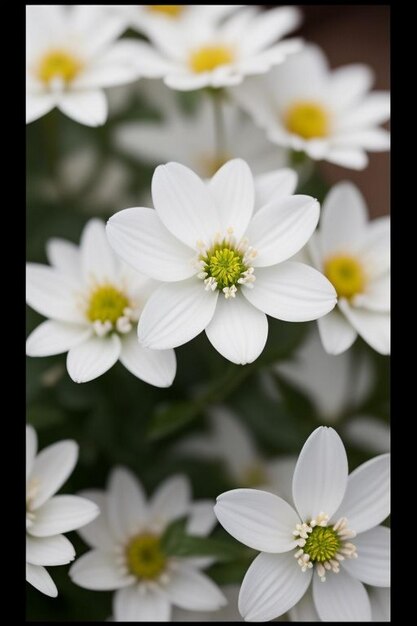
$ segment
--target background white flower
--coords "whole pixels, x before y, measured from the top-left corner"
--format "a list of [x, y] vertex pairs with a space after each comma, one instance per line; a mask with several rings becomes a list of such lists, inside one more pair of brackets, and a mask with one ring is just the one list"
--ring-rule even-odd
[[380, 587], [390, 587], [390, 530], [378, 525], [390, 514], [390, 454], [378, 456], [358, 467], [349, 477], [346, 453], [341, 439], [332, 428], [320, 427], [313, 432], [305, 443], [298, 459], [293, 478], [293, 498], [296, 510], [280, 497], [267, 492], [250, 489], [236, 489], [219, 495], [215, 508], [217, 519], [231, 535], [249, 547], [261, 551], [249, 568], [243, 581], [239, 597], [239, 610], [246, 621], [268, 621], [291, 609], [304, 595], [311, 583], [315, 608], [322, 621], [371, 621], [371, 604], [364, 584]]
[[133, 374], [146, 382], [161, 387], [166, 387], [172, 384], [177, 369], [174, 350], [153, 351], [139, 345], [136, 333], [136, 326], [145, 302], [154, 284], [122, 264], [113, 252], [108, 243], [103, 222], [93, 219], [88, 222], [83, 231], [79, 249], [75, 244], [59, 239], [53, 239], [48, 242], [47, 253], [52, 267], [31, 263], [27, 264], [27, 301], [30, 306], [50, 319], [39, 326], [28, 336], [26, 349], [29, 356], [46, 356], [67, 352], [67, 371], [74, 382], [87, 382], [103, 374], [119, 360]]
[[231, 103], [226, 101], [222, 105], [224, 132], [222, 139], [222, 151], [220, 155], [216, 140], [216, 132], [212, 101], [207, 97], [201, 98], [195, 111], [191, 114], [184, 111], [177, 98], [177, 94], [161, 83], [146, 80], [146, 87], [142, 90], [151, 107], [161, 110], [163, 121], [153, 122], [148, 120], [140, 122], [134, 121], [124, 122], [117, 126], [114, 132], [114, 140], [117, 148], [138, 160], [155, 165], [173, 160], [180, 162], [193, 170], [203, 178], [210, 178], [223, 163], [234, 157], [241, 157], [246, 160], [255, 176], [284, 166], [287, 160], [285, 151], [268, 141], [262, 131], [254, 125], [250, 118]]
[[338, 306], [328, 315], [322, 318], [318, 323], [321, 339], [325, 350], [331, 354], [339, 354], [350, 348], [358, 334], [375, 350], [382, 354], [390, 354], [390, 216], [381, 217], [369, 222], [365, 201], [359, 190], [350, 182], [342, 182], [334, 186], [327, 196], [323, 204], [319, 230], [313, 236], [306, 249], [314, 266], [324, 273], [334, 286], [338, 295]]
[[150, 77], [161, 76], [169, 87], [180, 90], [194, 90], [209, 86], [217, 88], [240, 83], [246, 75], [266, 73], [272, 66], [283, 62], [288, 55], [295, 52], [301, 48], [301, 42], [298, 38], [276, 43], [283, 37], [297, 27], [300, 21], [300, 12], [294, 7], [279, 7], [266, 12], [254, 6], [249, 6], [228, 17], [220, 24], [211, 20], [197, 19], [179, 24], [167, 20], [155, 22], [148, 22], [146, 32], [155, 47], [149, 46], [138, 61], [138, 69]]
[[63, 5], [30, 5], [25, 8], [27, 12], [26, 49], [26, 121], [32, 122], [57, 107], [65, 114], [81, 124], [95, 126], [105, 123], [107, 116], [107, 103], [103, 88], [135, 81], [139, 76], [135, 56], [141, 54], [142, 42], [127, 39], [115, 41], [124, 29], [124, 23], [104, 10], [101, 6], [77, 5], [70, 7]]
[[165, 554], [161, 540], [163, 533], [171, 522], [184, 516], [189, 516], [186, 529], [188, 534], [203, 537], [209, 534], [216, 522], [213, 512], [213, 504], [209, 501], [191, 502], [189, 481], [183, 476], [174, 476], [163, 482], [148, 503], [141, 485], [132, 473], [124, 468], [116, 468], [110, 474], [107, 492], [91, 490], [82, 493], [97, 503], [103, 512], [100, 518], [80, 531], [81, 536], [93, 549], [78, 559], [71, 568], [70, 576], [76, 584], [91, 590], [117, 590], [113, 598], [113, 616], [116, 621], [170, 621], [172, 606], [194, 611], [215, 611], [226, 604], [226, 599], [218, 587], [200, 570], [208, 564], [208, 560], [191, 557], [171, 557]]
[[149, 299], [142, 314], [138, 328], [139, 340], [144, 346], [159, 350], [184, 344], [204, 330], [213, 346], [226, 358], [237, 364], [250, 363], [258, 357], [265, 345], [268, 329], [266, 314], [287, 321], [304, 321], [316, 319], [333, 308], [336, 300], [334, 288], [323, 275], [304, 264], [286, 261], [301, 248], [312, 235], [319, 217], [319, 204], [314, 198], [301, 195], [291, 196], [294, 180], [278, 171], [264, 175], [255, 185], [248, 165], [240, 159], [234, 159], [222, 166], [207, 184], [191, 170], [177, 163], [170, 163], [155, 170], [152, 182], [152, 192], [155, 209], [141, 208], [126, 209], [111, 217], [106, 228], [110, 243], [122, 259], [145, 274], [164, 282]]
[[256, 124], [265, 130], [269, 140], [279, 145], [304, 152], [312, 159], [325, 160], [351, 169], [364, 169], [368, 162], [366, 151], [384, 151], [389, 149], [389, 133], [378, 125], [388, 120], [390, 113], [390, 92], [369, 92], [373, 81], [373, 74], [369, 67], [358, 64], [345, 66], [331, 71], [323, 53], [317, 46], [307, 45], [300, 52], [289, 57], [284, 64], [271, 70], [267, 76], [252, 78], [229, 91], [237, 103], [252, 116]]
[[175, 452], [184, 455], [190, 455], [198, 458], [222, 460], [231, 479], [235, 484], [245, 487], [258, 487], [275, 493], [287, 500], [291, 500], [291, 484], [296, 458], [291, 456], [265, 459], [257, 449], [254, 439], [237, 415], [224, 406], [217, 406], [208, 410], [211, 433], [190, 435], [175, 446]]
[[55, 496], [55, 494], [71, 474], [78, 458], [78, 446], [74, 441], [68, 440], [50, 445], [37, 454], [37, 436], [33, 427], [26, 425], [26, 580], [37, 589], [48, 596], [56, 597], [58, 593], [56, 586], [45, 567], [66, 564], [74, 559], [75, 553], [73, 546], [62, 533], [77, 529], [93, 520], [99, 513], [99, 509], [94, 502], [81, 497], [67, 495]]

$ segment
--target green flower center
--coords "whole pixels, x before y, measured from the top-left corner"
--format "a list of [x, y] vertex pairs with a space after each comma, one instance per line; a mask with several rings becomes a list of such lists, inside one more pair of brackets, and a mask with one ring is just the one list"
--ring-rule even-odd
[[160, 538], [150, 533], [146, 533], [135, 536], [129, 543], [126, 549], [126, 554], [127, 566], [130, 572], [139, 579], [149, 580], [153, 580], [157, 578], [162, 574], [166, 567], [167, 558], [161, 547]]
[[304, 552], [310, 556], [310, 561], [314, 563], [317, 562], [324, 562], [334, 558], [341, 546], [341, 541], [336, 531], [331, 527], [326, 527], [316, 526], [309, 535], [304, 546]]
[[238, 281], [244, 271], [247, 269], [243, 261], [243, 255], [232, 248], [223, 243], [213, 248], [203, 260], [208, 276], [213, 277], [216, 281], [219, 289], [233, 285]]
[[92, 322], [98, 321], [103, 323], [107, 321], [115, 325], [118, 319], [123, 316], [126, 308], [129, 308], [129, 300], [123, 292], [110, 284], [105, 284], [97, 287], [91, 292], [87, 310], [87, 318]]

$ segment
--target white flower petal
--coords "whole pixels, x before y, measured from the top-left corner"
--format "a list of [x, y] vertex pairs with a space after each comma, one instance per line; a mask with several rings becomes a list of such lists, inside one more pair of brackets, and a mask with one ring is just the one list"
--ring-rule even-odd
[[137, 59], [140, 55], [143, 49], [141, 42], [126, 38], [118, 41], [101, 54], [96, 56], [80, 75], [74, 80], [72, 85], [74, 89], [91, 89], [103, 87], [110, 87], [131, 82], [139, 78], [138, 64]]
[[39, 264], [32, 263], [28, 263], [26, 267], [26, 299], [28, 304], [39, 313], [47, 317], [63, 321], [74, 323], [84, 323], [84, 318], [79, 310], [76, 306], [76, 296], [79, 291], [79, 285], [66, 275], [53, 268]]
[[29, 336], [26, 343], [26, 353], [28, 356], [35, 357], [47, 356], [60, 354], [67, 351], [88, 339], [92, 332], [91, 328], [87, 326], [78, 325], [52, 320], [47, 320], [39, 325]]
[[391, 598], [391, 588], [372, 587], [368, 589], [369, 598], [371, 603], [372, 621], [377, 622], [390, 622], [391, 620], [390, 602]]
[[46, 244], [46, 252], [49, 263], [62, 272], [69, 275], [76, 280], [78, 280], [81, 274], [80, 257], [80, 252], [78, 246], [71, 242], [60, 238], [50, 238]]
[[256, 550], [271, 553], [287, 552], [296, 546], [295, 540], [292, 532], [300, 521], [298, 515], [291, 506], [281, 498], [271, 493], [254, 489], [235, 489], [219, 495], [214, 510], [217, 518], [226, 531], [242, 543]]
[[268, 11], [261, 11], [253, 18], [248, 26], [247, 32], [248, 38], [239, 42], [242, 46], [245, 56], [250, 56], [257, 52], [266, 48], [280, 39], [296, 28], [297, 28], [301, 21], [301, 13], [296, 7], [290, 6], [285, 6], [272, 9]]
[[116, 264], [113, 252], [109, 244], [107, 237], [104, 223], [98, 219], [91, 219], [86, 225], [82, 233], [80, 247], [82, 271], [84, 278], [87, 284], [104, 283], [113, 283], [116, 279]]
[[193, 568], [187, 566], [181, 563], [178, 566], [170, 580], [165, 586], [163, 590], [174, 605], [184, 609], [205, 611], [206, 610], [215, 610], [225, 605], [227, 601], [224, 595], [219, 588], [209, 577]]
[[190, 535], [204, 537], [210, 534], [217, 523], [217, 519], [214, 513], [214, 502], [211, 500], [199, 500], [199, 501], [192, 503], [190, 513], [187, 521], [186, 532]]
[[361, 170], [365, 169], [369, 161], [365, 151], [359, 148], [355, 149], [354, 148], [334, 147], [329, 150], [326, 154], [325, 157], [328, 162], [347, 168], [355, 170]]
[[209, 183], [209, 188], [214, 198], [220, 222], [221, 232], [225, 234], [228, 228], [233, 228], [233, 235], [239, 240], [244, 234], [250, 221], [254, 208], [255, 194], [254, 187], [254, 183], [251, 171], [247, 163], [241, 159], [233, 159], [224, 164], [215, 174], [211, 179]]
[[157, 488], [152, 497], [149, 504], [149, 518], [154, 523], [164, 525], [184, 515], [188, 511], [191, 498], [190, 485], [187, 477], [182, 475], [176, 475], [167, 479]]
[[98, 506], [100, 513], [93, 521], [79, 528], [77, 532], [82, 538], [85, 543], [93, 548], [98, 548], [104, 550], [108, 550], [115, 544], [115, 538], [112, 534], [108, 521], [107, 510], [107, 503], [108, 495], [102, 490], [82, 490], [78, 495], [88, 500], [93, 502]]
[[26, 534], [26, 561], [34, 565], [51, 565], [53, 566], [65, 564], [71, 562], [75, 556], [75, 551], [69, 540], [64, 535], [57, 535], [49, 537], [32, 537]]
[[344, 499], [333, 518], [347, 517], [350, 527], [358, 533], [366, 531], [381, 523], [390, 514], [390, 453], [375, 457], [358, 467], [350, 474]]
[[268, 204], [258, 211], [252, 220], [246, 234], [251, 246], [257, 250], [257, 254], [252, 265], [258, 267], [270, 266], [284, 261], [292, 256], [306, 244], [317, 226], [320, 210], [319, 203], [313, 198], [303, 195], [298, 195], [269, 200]]
[[358, 106], [354, 107], [350, 111], [345, 113], [339, 124], [340, 130], [350, 130], [358, 128], [363, 128], [369, 126], [375, 126], [388, 120], [390, 115], [390, 92], [374, 91], [366, 96]]
[[357, 549], [358, 559], [347, 559], [341, 563], [351, 576], [368, 585], [384, 587], [390, 587], [390, 529], [382, 526], [378, 526], [366, 532], [359, 535], [353, 540]]
[[255, 212], [273, 200], [275, 201], [284, 197], [290, 196], [294, 193], [297, 186], [298, 175], [293, 169], [286, 168], [261, 174], [255, 177]]
[[56, 496], [47, 501], [44, 505], [37, 509], [35, 519], [30, 528], [30, 534], [36, 537], [43, 537], [67, 532], [78, 528], [88, 523], [99, 514], [99, 510], [96, 504], [78, 496], [61, 495], [63, 496]]
[[369, 451], [379, 454], [390, 451], [390, 429], [389, 425], [374, 417], [365, 415], [359, 415], [349, 420], [344, 426], [343, 430], [344, 438], [356, 446]]
[[139, 322], [138, 329], [139, 341], [146, 347], [153, 349], [165, 349], [177, 347], [191, 340], [207, 327], [213, 317], [219, 292], [205, 291], [203, 282], [194, 277], [185, 281], [174, 283], [168, 283], [161, 286], [154, 292], [146, 303]]
[[309, 569], [303, 573], [294, 556], [294, 551], [284, 554], [270, 554], [262, 553], [255, 558], [248, 570], [242, 583], [239, 598], [239, 611], [246, 621], [269, 621], [280, 616], [294, 606], [302, 597], [310, 584], [313, 570]]
[[340, 312], [337, 307], [328, 314], [318, 319], [318, 327], [322, 343], [325, 350], [328, 354], [334, 355], [338, 355], [349, 349], [357, 338], [357, 332], [353, 327]]
[[328, 99], [331, 104], [339, 110], [350, 110], [354, 104], [360, 100], [370, 89], [374, 79], [374, 75], [372, 71], [368, 66], [360, 64], [350, 64], [333, 70], [330, 77]]
[[283, 455], [278, 458], [266, 461], [262, 465], [267, 477], [267, 484], [262, 488], [278, 495], [293, 506], [292, 491], [292, 481], [297, 459], [295, 456], [287, 457]]
[[289, 612], [289, 617], [292, 622], [319, 622], [320, 620], [315, 607], [312, 595], [312, 590], [311, 585], [307, 591], [301, 599]]
[[31, 478], [37, 481], [37, 487], [35, 495], [32, 501], [32, 508], [37, 509], [56, 493], [65, 482], [72, 472], [77, 462], [79, 448], [77, 442], [70, 440], [64, 440], [51, 445], [43, 449], [37, 456], [34, 462], [31, 474]]
[[136, 333], [130, 333], [129, 336], [122, 340], [122, 348], [120, 356], [120, 362], [134, 375], [140, 379], [152, 385], [163, 388], [171, 386], [175, 377], [176, 371], [176, 359], [174, 350], [151, 350], [140, 345]]
[[342, 182], [335, 185], [328, 194], [324, 202], [322, 210], [320, 228], [320, 236], [322, 252], [325, 256], [332, 253], [339, 253], [357, 244], [357, 241], [360, 240], [366, 227], [367, 219], [367, 211], [364, 199], [357, 187], [351, 183], [347, 182]]
[[197, 242], [202, 240], [206, 243], [210, 243], [215, 234], [220, 230], [220, 224], [213, 198], [204, 182], [190, 169], [178, 163], [173, 162], [157, 167], [152, 180], [152, 195], [155, 208], [165, 227], [178, 239], [195, 250]]
[[318, 318], [332, 310], [336, 302], [336, 293], [330, 282], [318, 271], [304, 264], [293, 262], [285, 262], [278, 265], [269, 267], [256, 269], [256, 281], [252, 290], [243, 285], [242, 291], [249, 302], [262, 311], [275, 318], [287, 321], [309, 321]]
[[214, 315], [206, 330], [207, 337], [216, 350], [231, 362], [243, 365], [253, 362], [262, 352], [266, 343], [268, 332], [268, 324], [266, 315], [250, 304], [245, 298], [240, 295], [233, 299], [226, 300], [222, 294], [218, 299]]
[[53, 109], [56, 104], [56, 97], [54, 94], [42, 93], [38, 94], [30, 93], [26, 93], [26, 124], [30, 123], [38, 119]]
[[367, 287], [365, 292], [361, 294], [357, 294], [354, 300], [354, 306], [378, 312], [386, 312], [390, 311], [390, 302], [391, 298], [390, 287], [390, 274], [387, 273], [373, 280]]
[[91, 550], [77, 559], [69, 571], [69, 576], [74, 583], [84, 588], [94, 590], [111, 590], [118, 589], [130, 585], [136, 580], [122, 570], [117, 563], [117, 559], [113, 554], [102, 552], [98, 550]]
[[109, 526], [115, 537], [122, 541], [140, 531], [146, 523], [148, 509], [146, 503], [146, 497], [141, 484], [134, 474], [124, 467], [115, 467], [110, 474], [108, 485], [107, 512]]
[[166, 622], [170, 621], [171, 608], [170, 603], [166, 597], [156, 590], [149, 587], [142, 590], [136, 585], [117, 590], [113, 598], [113, 612], [115, 621], [124, 622]]
[[376, 152], [390, 150], [390, 134], [387, 130], [380, 128], [375, 128], [369, 129], [367, 128], [355, 131], [348, 131], [342, 134], [337, 134], [334, 139], [334, 143], [341, 147], [354, 147]]
[[58, 593], [56, 586], [51, 577], [45, 568], [41, 566], [31, 565], [33, 564], [26, 563], [26, 580], [34, 587], [41, 592], [50, 597], [57, 597]]
[[382, 354], [390, 354], [390, 316], [389, 312], [382, 312], [372, 311], [352, 306], [346, 299], [340, 299], [338, 305], [349, 321], [358, 333], [373, 349]]
[[352, 577], [347, 573], [342, 568], [338, 574], [329, 573], [326, 577], [324, 584], [317, 575], [313, 575], [313, 596], [316, 609], [321, 621], [340, 622], [366, 622], [371, 621], [371, 608], [368, 595], [362, 583]]
[[212, 622], [241, 622], [243, 621], [238, 611], [237, 604], [238, 606], [239, 585], [235, 584], [228, 585], [222, 586], [222, 590], [227, 598], [228, 604], [217, 611], [209, 611], [205, 612], [199, 611], [189, 611], [184, 609], [174, 608], [172, 621], [177, 622], [195, 622], [199, 621]]
[[80, 345], [76, 346], [69, 351], [67, 357], [67, 370], [72, 380], [77, 383], [88, 382], [98, 377], [110, 369], [116, 362], [120, 356], [121, 344], [119, 337], [114, 334], [109, 337], [100, 337], [94, 336], [89, 339]]
[[110, 218], [107, 225], [107, 233], [110, 244], [117, 254], [127, 263], [135, 269], [141, 271], [157, 280], [170, 281], [176, 281], [188, 278], [195, 274], [196, 270], [193, 264], [196, 254], [189, 248], [185, 246], [164, 227], [154, 210], [146, 208], [130, 208], [117, 213]]
[[305, 443], [299, 455], [293, 478], [293, 498], [297, 509], [303, 521], [308, 521], [315, 518], [319, 513], [323, 512], [331, 517], [338, 508], [345, 494], [348, 476], [348, 466], [346, 452], [342, 440], [333, 428], [327, 427], [316, 428]]
[[26, 480], [28, 479], [32, 471], [33, 465], [35, 458], [37, 450], [37, 437], [35, 429], [30, 425], [26, 425]]
[[378, 279], [389, 271], [390, 267], [390, 216], [384, 216], [373, 220], [367, 226], [367, 228], [362, 237], [362, 241], [358, 251], [362, 262], [366, 268], [366, 271], [372, 280]]
[[71, 92], [66, 92], [59, 100], [57, 104], [58, 108], [69, 117], [78, 122], [85, 125], [94, 127], [99, 126], [104, 124], [107, 118], [107, 102], [106, 97], [103, 91], [96, 89]]

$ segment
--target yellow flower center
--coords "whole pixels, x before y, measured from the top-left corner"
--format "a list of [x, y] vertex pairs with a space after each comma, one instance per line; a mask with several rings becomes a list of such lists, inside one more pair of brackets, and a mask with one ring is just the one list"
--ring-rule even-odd
[[362, 266], [356, 258], [348, 255], [339, 255], [328, 258], [324, 265], [324, 272], [329, 281], [332, 283], [339, 297], [343, 297], [349, 299], [364, 291], [365, 285], [365, 275]]
[[130, 572], [139, 579], [152, 580], [158, 578], [163, 572], [166, 566], [166, 556], [161, 548], [160, 538], [150, 533], [145, 533], [136, 536], [131, 540], [127, 546], [126, 551], [127, 566]]
[[213, 176], [217, 171], [221, 167], [228, 161], [232, 158], [231, 155], [225, 153], [217, 156], [202, 155], [199, 160], [200, 164], [200, 168], [204, 176], [208, 178]]
[[291, 105], [287, 110], [285, 116], [285, 125], [288, 131], [292, 133], [300, 136], [305, 139], [322, 138], [326, 137], [329, 133], [329, 115], [322, 105], [312, 101], [299, 101]]
[[98, 321], [103, 323], [108, 321], [115, 325], [118, 319], [122, 317], [126, 308], [129, 308], [130, 302], [124, 293], [115, 287], [109, 284], [105, 284], [97, 287], [92, 291], [88, 304], [87, 313], [87, 318], [92, 322]]
[[37, 72], [39, 78], [42, 82], [47, 83], [56, 78], [62, 79], [63, 81], [67, 83], [73, 80], [81, 70], [84, 64], [74, 55], [63, 50], [51, 50], [44, 55], [40, 61]]
[[225, 45], [207, 45], [193, 51], [190, 56], [189, 63], [192, 70], [197, 73], [211, 71], [220, 66], [230, 64], [234, 59], [234, 54], [231, 48]]
[[157, 13], [161, 13], [171, 18], [175, 18], [179, 17], [182, 13], [185, 7], [184, 5], [148, 5], [149, 11]]
[[311, 562], [324, 562], [334, 558], [341, 546], [341, 541], [336, 531], [331, 527], [325, 527], [318, 526], [314, 527], [303, 548], [304, 552], [310, 556]]

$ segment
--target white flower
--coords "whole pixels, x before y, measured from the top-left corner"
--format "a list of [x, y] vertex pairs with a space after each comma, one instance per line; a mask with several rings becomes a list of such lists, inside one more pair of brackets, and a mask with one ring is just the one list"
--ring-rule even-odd
[[366, 151], [384, 151], [389, 149], [389, 132], [377, 126], [389, 119], [390, 107], [389, 91], [368, 93], [373, 81], [373, 74], [366, 65], [350, 65], [331, 71], [323, 54], [318, 47], [309, 45], [296, 55], [292, 55], [282, 66], [273, 69], [267, 76], [247, 80], [244, 84], [230, 90], [240, 106], [249, 113], [260, 127], [265, 129], [268, 139], [281, 146], [304, 152], [312, 159], [324, 160], [353, 169], [364, 169], [368, 162]]
[[[179, 161], [192, 169], [202, 178], [209, 178], [227, 161], [234, 157], [241, 157], [245, 159], [255, 175], [273, 170], [285, 165], [287, 160], [284, 151], [267, 141], [263, 132], [254, 125], [249, 117], [232, 104], [226, 101], [222, 105], [224, 120], [224, 133], [222, 137], [223, 147], [220, 156], [215, 143], [215, 124], [213, 112], [213, 104], [208, 97], [200, 98], [195, 114], [188, 114], [181, 108], [174, 92], [156, 81], [146, 81], [147, 98], [153, 108], [161, 108], [164, 118], [162, 122], [122, 122], [114, 131], [115, 144], [120, 150], [137, 159], [154, 165], [173, 160]], [[150, 99], [148, 91], [154, 96]]]
[[279, 7], [266, 12], [251, 5], [239, 11], [219, 24], [212, 20], [197, 19], [178, 24], [166, 20], [155, 23], [148, 23], [146, 31], [153, 45], [148, 47], [137, 60], [138, 68], [143, 75], [163, 77], [165, 83], [171, 88], [184, 91], [210, 87], [219, 88], [240, 83], [245, 76], [266, 73], [273, 66], [283, 62], [288, 55], [301, 49], [301, 41], [297, 39], [290, 39], [280, 43], [276, 42], [299, 25], [300, 13], [295, 7]]
[[77, 529], [93, 520], [100, 512], [96, 504], [84, 498], [67, 495], [54, 496], [67, 479], [76, 464], [78, 453], [78, 445], [72, 440], [62, 441], [49, 446], [37, 455], [37, 438], [35, 430], [29, 424], [26, 428], [26, 580], [37, 589], [48, 596], [56, 597], [58, 593], [57, 589], [45, 566], [54, 566], [66, 564], [74, 559], [75, 553], [73, 546], [62, 533]]
[[313, 432], [304, 445], [295, 468], [292, 487], [295, 509], [278, 496], [267, 492], [249, 489], [236, 489], [220, 495], [215, 506], [216, 516], [225, 529], [240, 542], [260, 552], [249, 568], [243, 581], [239, 597], [239, 610], [246, 621], [268, 621], [291, 609], [304, 595], [311, 583], [315, 609], [321, 621], [371, 621], [371, 608], [368, 594], [363, 584], [380, 587], [390, 587], [390, 529], [379, 525], [388, 515], [390, 510], [389, 476], [390, 468], [390, 454], [380, 455], [361, 465], [348, 477], [347, 456], [341, 439], [332, 428], [320, 427]]
[[36, 328], [27, 339], [26, 350], [29, 356], [45, 356], [67, 352], [67, 371], [74, 382], [87, 382], [96, 378], [112, 367], [118, 359], [135, 376], [155, 386], [164, 387], [170, 386], [175, 376], [176, 362], [174, 350], [153, 351], [139, 345], [136, 334], [136, 326], [146, 299], [153, 287], [152, 282], [133, 272], [116, 258], [107, 241], [104, 225], [100, 220], [92, 219], [87, 223], [82, 234], [80, 248], [65, 240], [55, 239], [48, 241], [47, 252], [51, 267], [33, 263], [27, 264], [27, 302], [33, 308], [50, 319]]
[[139, 76], [134, 56], [140, 55], [142, 43], [132, 40], [115, 41], [124, 28], [123, 23], [97, 6], [77, 5], [70, 7], [63, 5], [27, 5], [26, 57], [26, 121], [32, 122], [57, 107], [65, 114], [80, 123], [90, 126], [97, 126], [103, 124], [107, 117], [107, 103], [103, 88], [135, 81]]
[[184, 28], [193, 29], [194, 25], [203, 22], [215, 23], [234, 11], [244, 5], [136, 5], [108, 5], [108, 10], [124, 19], [126, 26], [134, 29], [142, 33], [146, 34], [149, 28], [159, 28], [161, 24], [163, 26], [167, 23], [180, 28]]
[[225, 407], [220, 406], [212, 408], [208, 411], [212, 433], [191, 435], [175, 446], [175, 451], [184, 455], [191, 455], [201, 459], [220, 459], [224, 464], [231, 480], [236, 484], [248, 487], [258, 487], [275, 493], [287, 500], [291, 499], [291, 483], [296, 460], [294, 457], [281, 457], [270, 460], [265, 459], [258, 451], [252, 436], [239, 418]]
[[107, 230], [110, 244], [124, 260], [147, 275], [166, 282], [153, 293], [143, 311], [138, 328], [139, 341], [147, 347], [159, 350], [182, 345], [204, 330], [213, 346], [226, 358], [237, 364], [250, 363], [257, 358], [265, 346], [268, 329], [267, 314], [286, 321], [306, 321], [324, 315], [334, 307], [336, 300], [334, 289], [324, 276], [306, 265], [285, 261], [300, 249], [313, 233], [319, 217], [319, 203], [309, 196], [291, 196], [294, 182], [280, 172], [264, 175], [255, 185], [248, 165], [239, 158], [228, 162], [206, 184], [191, 170], [177, 163], [157, 167], [152, 180], [152, 192], [155, 209], [141, 208], [125, 209], [109, 219]]
[[390, 354], [390, 218], [386, 216], [375, 219], [369, 222], [364, 198], [353, 184], [345, 182], [334, 186], [327, 196], [323, 205], [320, 228], [309, 243], [307, 249], [313, 265], [323, 272], [334, 286], [338, 295], [338, 307], [318, 322], [321, 339], [325, 350], [331, 354], [339, 354], [350, 348], [359, 334], [373, 349], [382, 354]]
[[203, 537], [209, 534], [216, 522], [211, 501], [191, 503], [189, 482], [184, 476], [176, 476], [164, 481], [148, 503], [141, 485], [129, 471], [123, 468], [116, 468], [111, 472], [107, 491], [91, 490], [83, 494], [98, 503], [103, 512], [100, 518], [80, 531], [80, 535], [93, 549], [78, 559], [71, 568], [70, 575], [75, 583], [85, 588], [95, 590], [117, 590], [113, 598], [113, 615], [116, 621], [170, 621], [172, 605], [188, 610], [199, 611], [217, 610], [227, 602], [219, 589], [200, 569], [207, 564], [207, 560], [193, 557], [173, 557], [166, 554], [161, 543], [161, 538], [168, 525], [176, 519], [189, 515], [186, 530], [188, 534]]
[[173, 614], [172, 621], [177, 622], [187, 621], [200, 622], [213, 622], [217, 621], [224, 622], [241, 622], [242, 619], [237, 609], [239, 589], [239, 585], [231, 584], [221, 588], [227, 600], [227, 605], [215, 612], [193, 612], [180, 609], [174, 609]]

